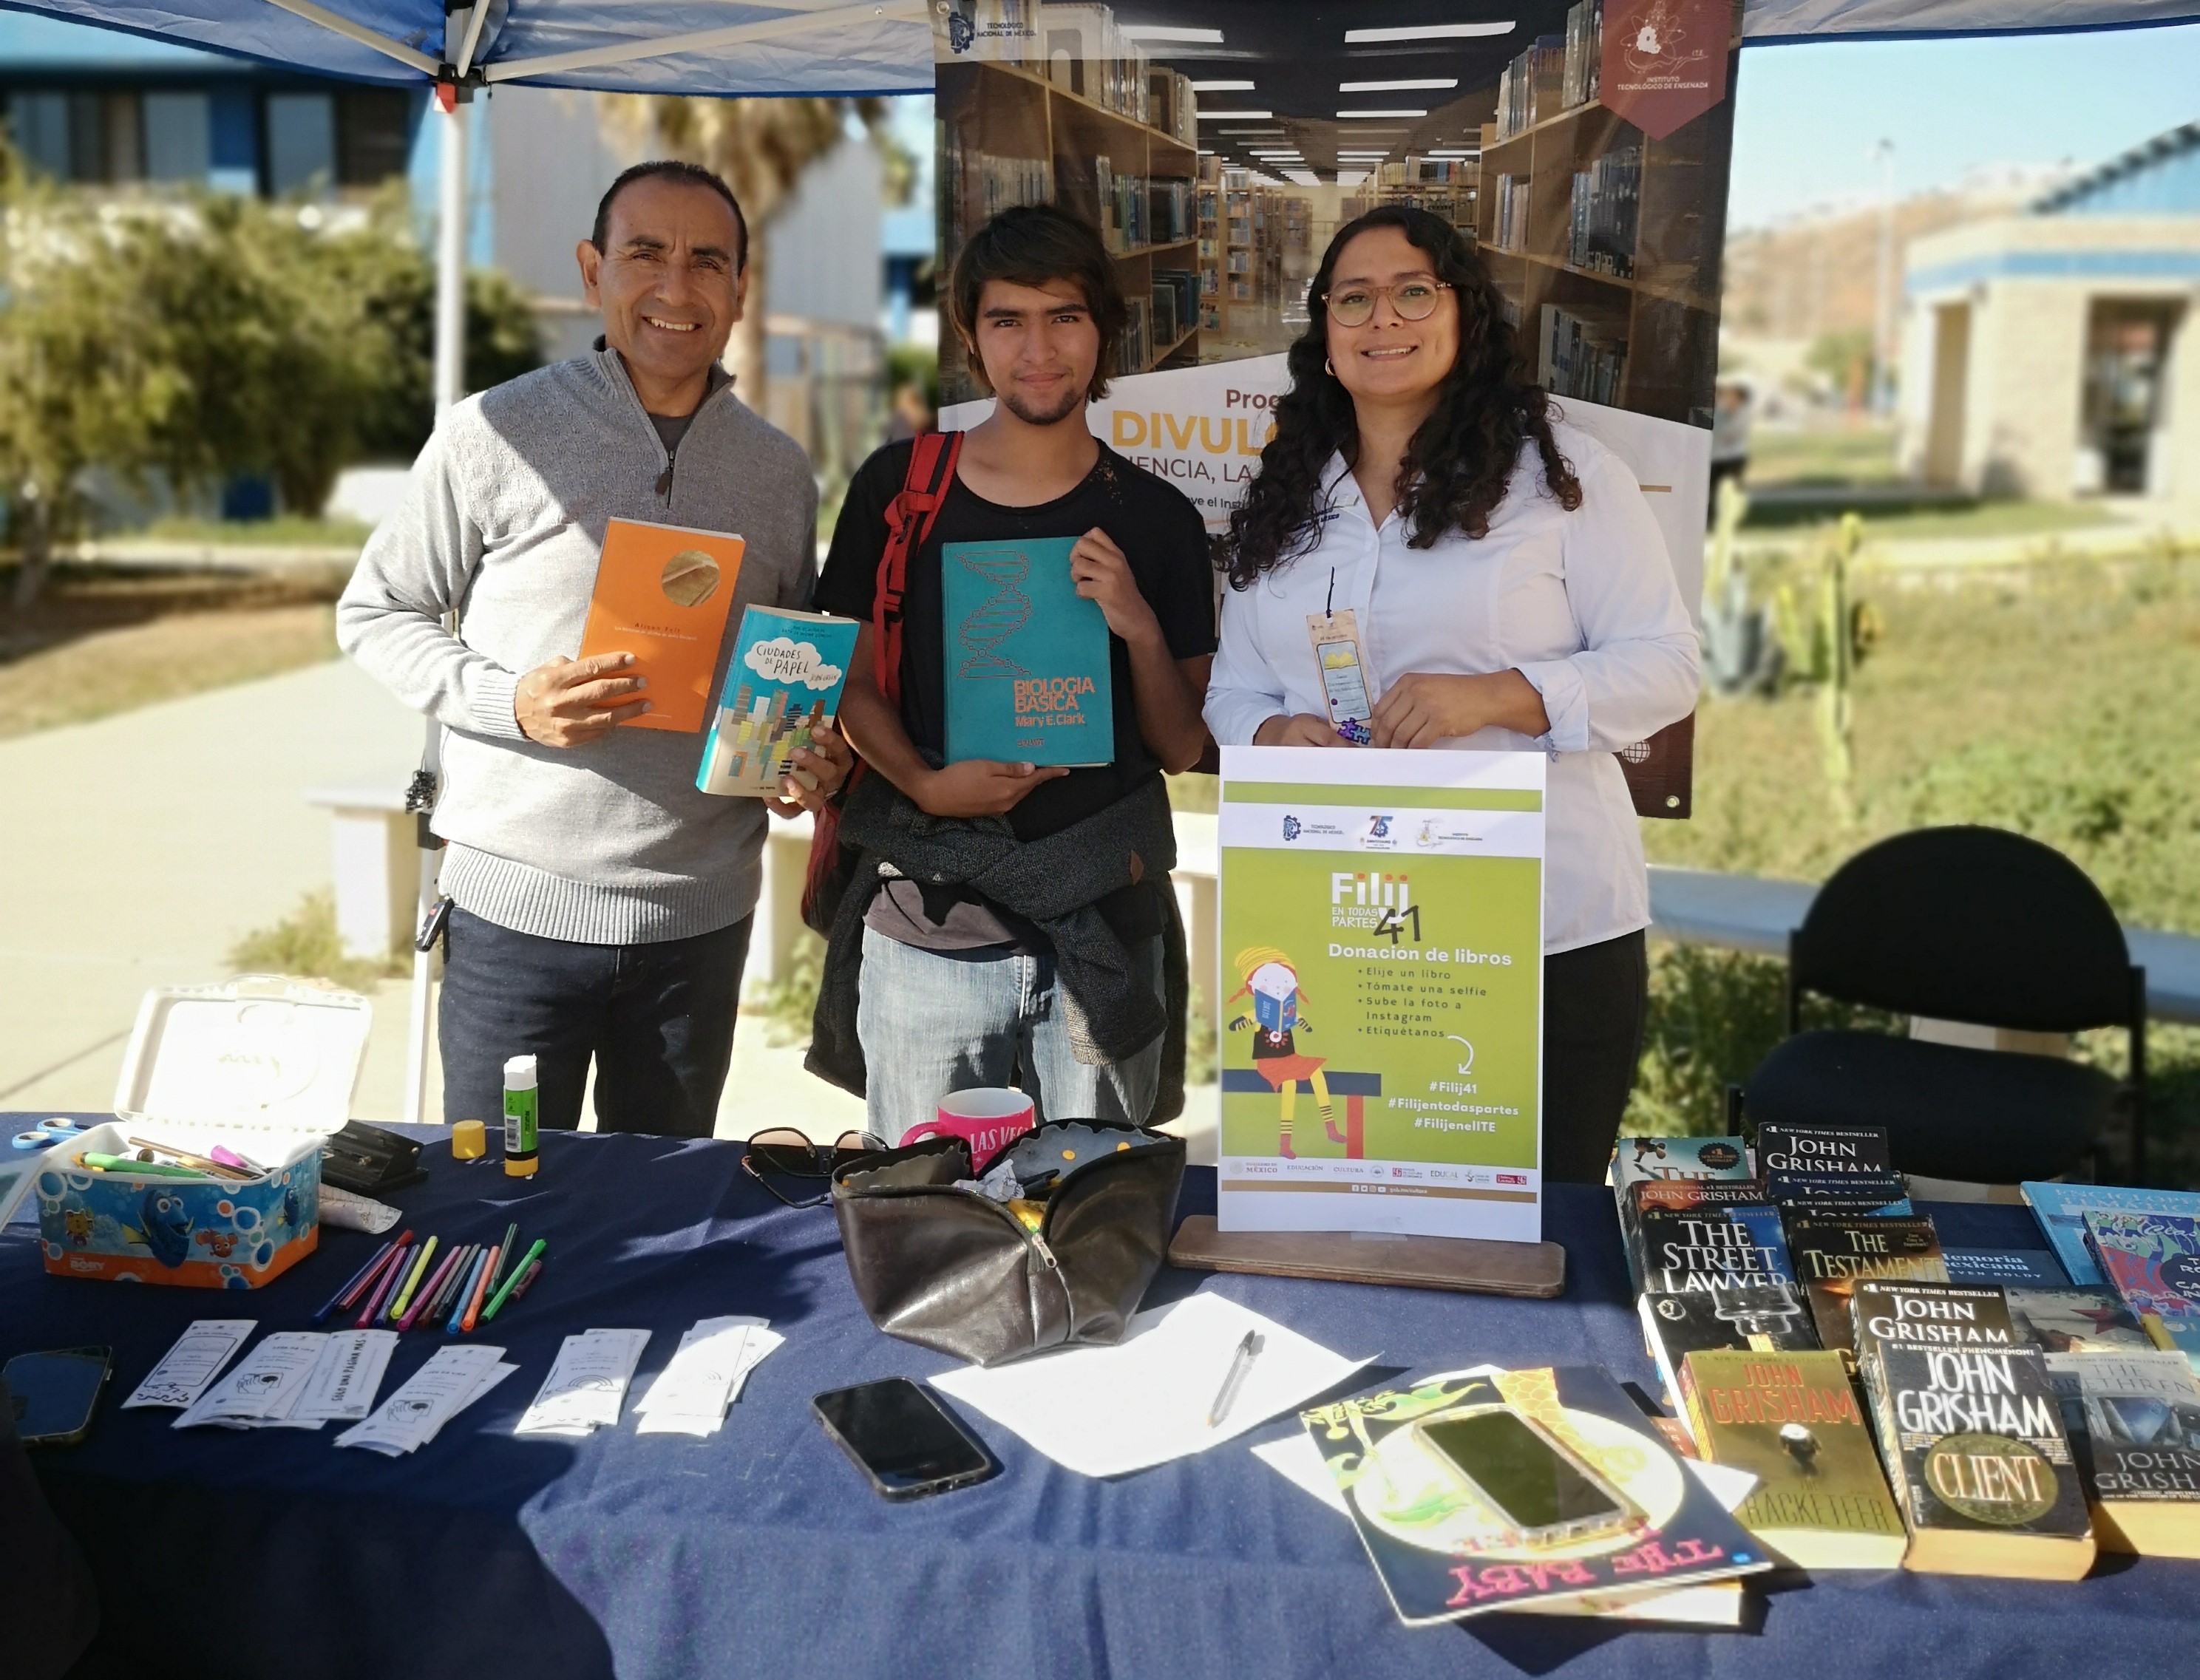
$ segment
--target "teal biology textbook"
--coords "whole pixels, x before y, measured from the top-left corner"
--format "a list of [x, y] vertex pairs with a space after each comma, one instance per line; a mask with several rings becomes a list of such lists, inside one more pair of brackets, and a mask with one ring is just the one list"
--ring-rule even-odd
[[950, 763], [974, 759], [1074, 767], [1108, 764], [1115, 760], [1109, 632], [1099, 606], [1076, 594], [1068, 562], [1074, 538], [947, 543], [942, 553], [945, 629], [945, 756]]
[[852, 619], [752, 606], [745, 611], [698, 772], [695, 785], [703, 793], [733, 796], [778, 797], [781, 777], [798, 774], [791, 755], [810, 744], [815, 730], [834, 723], [861, 627]]

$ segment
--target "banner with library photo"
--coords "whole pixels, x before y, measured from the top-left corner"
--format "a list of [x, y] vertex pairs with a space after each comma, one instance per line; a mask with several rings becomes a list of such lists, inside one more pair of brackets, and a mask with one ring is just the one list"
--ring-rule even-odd
[[[1272, 0], [938, 0], [935, 14], [939, 255], [944, 275], [969, 230], [1008, 205], [1053, 200], [1092, 220], [1114, 253], [1132, 317], [1121, 376], [1092, 415], [1095, 430], [1118, 450], [1185, 490], [1219, 530], [1253, 473], [1286, 378], [1284, 351], [1308, 326], [1306, 289], [1335, 230], [1379, 202], [1410, 202], [1448, 217], [1487, 261], [1543, 385], [1562, 399], [1566, 416], [1623, 454], [1645, 484], [1686, 600], [1700, 600], [1740, 0], [1356, 0], [1351, 4], [1275, 5]], [[1621, 754], [1638, 809], [1649, 817], [1689, 814], [1692, 717]], [[940, 338], [944, 426], [973, 425], [989, 407], [945, 320]]]

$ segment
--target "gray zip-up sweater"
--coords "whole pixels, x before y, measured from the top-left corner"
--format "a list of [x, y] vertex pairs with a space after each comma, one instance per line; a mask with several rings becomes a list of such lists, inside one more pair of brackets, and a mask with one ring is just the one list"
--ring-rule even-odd
[[[816, 484], [803, 450], [721, 387], [706, 398], [670, 459], [615, 352], [601, 350], [510, 381], [457, 405], [417, 460], [402, 503], [372, 536], [336, 610], [341, 647], [405, 703], [445, 724], [444, 783], [432, 828], [450, 843], [441, 885], [462, 908], [503, 927], [552, 939], [601, 944], [655, 942], [710, 933], [748, 916], [758, 898], [766, 813], [760, 800], [702, 794], [693, 785], [705, 735], [624, 727], [592, 745], [560, 750], [526, 740], [514, 720], [517, 680], [554, 657], [577, 654], [608, 519], [616, 517], [736, 534], [746, 542], [716, 670], [720, 683], [745, 605], [806, 607], [815, 582]], [[454, 607], [461, 616], [455, 640], [442, 622]]]

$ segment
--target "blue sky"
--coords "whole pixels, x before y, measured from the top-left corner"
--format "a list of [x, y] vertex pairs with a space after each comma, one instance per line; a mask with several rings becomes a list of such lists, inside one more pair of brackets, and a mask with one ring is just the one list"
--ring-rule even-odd
[[1757, 225], [1822, 201], [1870, 197], [1877, 193], [1878, 167], [1866, 155], [1881, 137], [1895, 142], [1895, 190], [1901, 196], [1955, 183], [1976, 165], [2098, 163], [2161, 132], [2200, 117], [2200, 25], [2011, 38], [1818, 44], [1746, 49], [1741, 57], [1729, 221], [1736, 228]]

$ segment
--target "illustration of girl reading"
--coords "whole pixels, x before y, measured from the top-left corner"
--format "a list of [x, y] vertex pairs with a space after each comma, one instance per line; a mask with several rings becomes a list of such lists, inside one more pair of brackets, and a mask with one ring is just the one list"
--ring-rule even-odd
[[1228, 1001], [1251, 997], [1251, 1012], [1241, 1011], [1227, 1022], [1227, 1031], [1255, 1030], [1252, 1051], [1254, 1070], [1280, 1096], [1280, 1135], [1278, 1154], [1286, 1160], [1297, 1158], [1292, 1144], [1292, 1126], [1298, 1081], [1309, 1080], [1330, 1141], [1343, 1145], [1347, 1140], [1337, 1129], [1322, 1059], [1302, 1055], [1296, 1048], [1293, 1033], [1313, 1030], [1298, 1011], [1303, 995], [1295, 970], [1287, 954], [1273, 947], [1254, 946], [1239, 952], [1234, 962], [1244, 982]]

